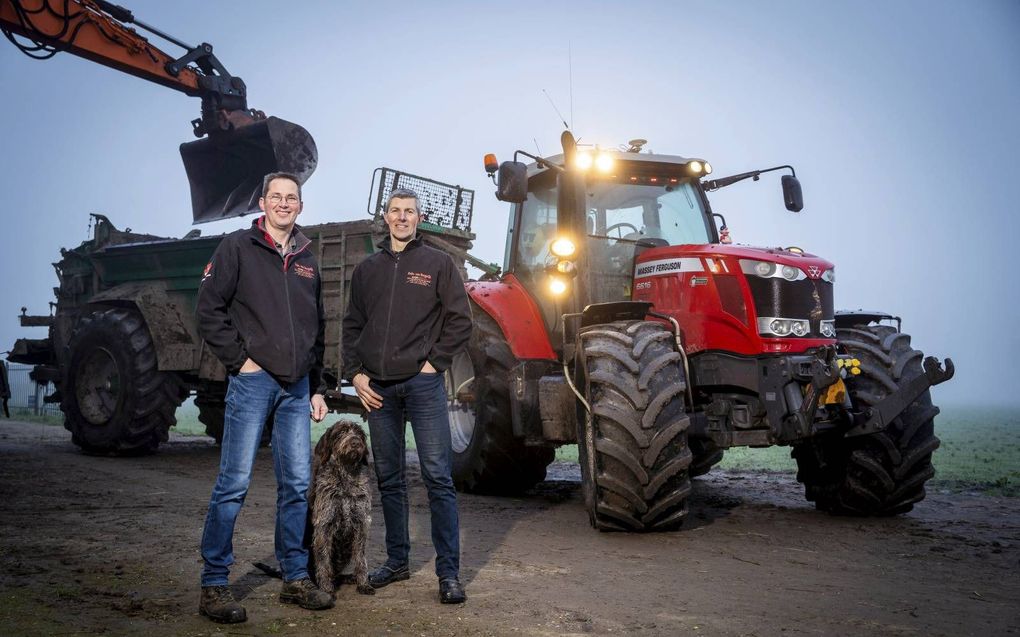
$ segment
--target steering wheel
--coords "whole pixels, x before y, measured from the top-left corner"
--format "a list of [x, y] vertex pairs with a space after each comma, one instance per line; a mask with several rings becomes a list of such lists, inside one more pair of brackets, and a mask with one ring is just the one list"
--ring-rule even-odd
[[[615, 230], [625, 227], [630, 228], [633, 233], [638, 233], [638, 228], [632, 224], [627, 222], [620, 222], [611, 225], [605, 229], [605, 235], [609, 236], [609, 233]], [[621, 233], [619, 238], [623, 238], [623, 233]]]

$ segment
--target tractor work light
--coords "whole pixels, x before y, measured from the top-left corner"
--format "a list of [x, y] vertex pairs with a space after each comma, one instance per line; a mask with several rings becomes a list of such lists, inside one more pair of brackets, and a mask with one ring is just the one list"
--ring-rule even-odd
[[575, 244], [569, 239], [565, 237], [561, 237], [552, 242], [550, 250], [556, 257], [565, 258], [572, 256], [576, 250]]
[[703, 166], [704, 172], [707, 176], [707, 174], [711, 174], [712, 170], [712, 167], [710, 163], [704, 161]]
[[560, 273], [571, 277], [572, 278], [576, 276], [577, 272], [575, 264], [571, 261], [567, 260], [563, 260], [558, 262], [556, 266], [556, 271]]
[[810, 330], [810, 324], [808, 320], [804, 319], [793, 319], [777, 317], [759, 317], [757, 320], [759, 334], [765, 336], [776, 336], [780, 337], [795, 336], [799, 337], [806, 336]]
[[703, 170], [703, 166], [701, 162], [695, 160], [688, 162], [687, 166], [690, 172], [694, 174], [701, 174]]
[[584, 152], [580, 153], [577, 153], [575, 160], [575, 166], [578, 170], [585, 171], [589, 170], [594, 163], [594, 159], [590, 153]]
[[559, 296], [565, 293], [568, 287], [567, 281], [558, 277], [551, 277], [549, 281], [549, 291], [555, 296]]
[[836, 334], [835, 321], [831, 319], [829, 320], [824, 320], [820, 321], [820, 332], [824, 337], [829, 338], [835, 338]]
[[788, 265], [781, 265], [771, 262], [747, 259], [740, 259], [741, 270], [746, 274], [753, 275], [764, 278], [782, 278], [788, 281], [798, 281], [808, 278], [802, 269]]
[[613, 168], [614, 162], [613, 158], [609, 155], [605, 153], [599, 153], [595, 159], [595, 166], [599, 171], [604, 173], [608, 172]]

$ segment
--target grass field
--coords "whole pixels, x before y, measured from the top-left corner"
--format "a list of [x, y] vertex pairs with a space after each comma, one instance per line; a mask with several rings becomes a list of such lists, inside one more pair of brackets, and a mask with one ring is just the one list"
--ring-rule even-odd
[[[979, 408], [956, 406], [942, 408], [942, 414], [936, 418], [936, 431], [942, 446], [934, 453], [933, 462], [937, 473], [930, 485], [936, 488], [955, 490], [975, 490], [987, 493], [1015, 497], [1020, 496], [1020, 408]], [[773, 447], [765, 449], [736, 448], [727, 451], [718, 468], [725, 469], [782, 472], [795, 472], [796, 467], [787, 447]], [[189, 399], [177, 412], [178, 424], [174, 431], [186, 435], [204, 435], [204, 426], [197, 420], [197, 409]], [[577, 461], [577, 445], [568, 445], [557, 450], [557, 460]], [[37, 417], [15, 412], [16, 418], [49, 424], [60, 424], [61, 420], [53, 416]], [[326, 422], [312, 425], [313, 442], [335, 419], [330, 417]], [[408, 449], [415, 446], [408, 428]]]

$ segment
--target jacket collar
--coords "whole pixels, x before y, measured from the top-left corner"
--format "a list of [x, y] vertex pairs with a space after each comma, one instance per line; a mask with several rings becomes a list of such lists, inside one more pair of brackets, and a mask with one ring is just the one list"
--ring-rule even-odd
[[[275, 241], [265, 228], [265, 214], [252, 221], [251, 231], [255, 240], [264, 245], [276, 251], [276, 246]], [[290, 253], [297, 253], [304, 249], [311, 242], [302, 232], [300, 226], [295, 224], [292, 229], [290, 237], [294, 244], [293, 250]]]
[[[392, 256], [397, 254], [391, 249], [391, 239], [389, 233], [375, 245]], [[420, 247], [423, 243], [421, 234], [419, 232], [405, 247], [403, 251], [404, 252]]]

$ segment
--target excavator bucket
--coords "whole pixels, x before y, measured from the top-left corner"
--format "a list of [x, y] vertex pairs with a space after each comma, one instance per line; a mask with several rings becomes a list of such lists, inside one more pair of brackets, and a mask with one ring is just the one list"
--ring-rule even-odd
[[193, 224], [199, 224], [244, 215], [258, 210], [263, 178], [268, 173], [282, 171], [296, 175], [301, 183], [305, 182], [317, 166], [317, 151], [314, 141], [308, 132], [300, 126], [275, 117], [269, 118], [191, 142], [181, 144], [180, 150], [190, 185], [193, 211]]

